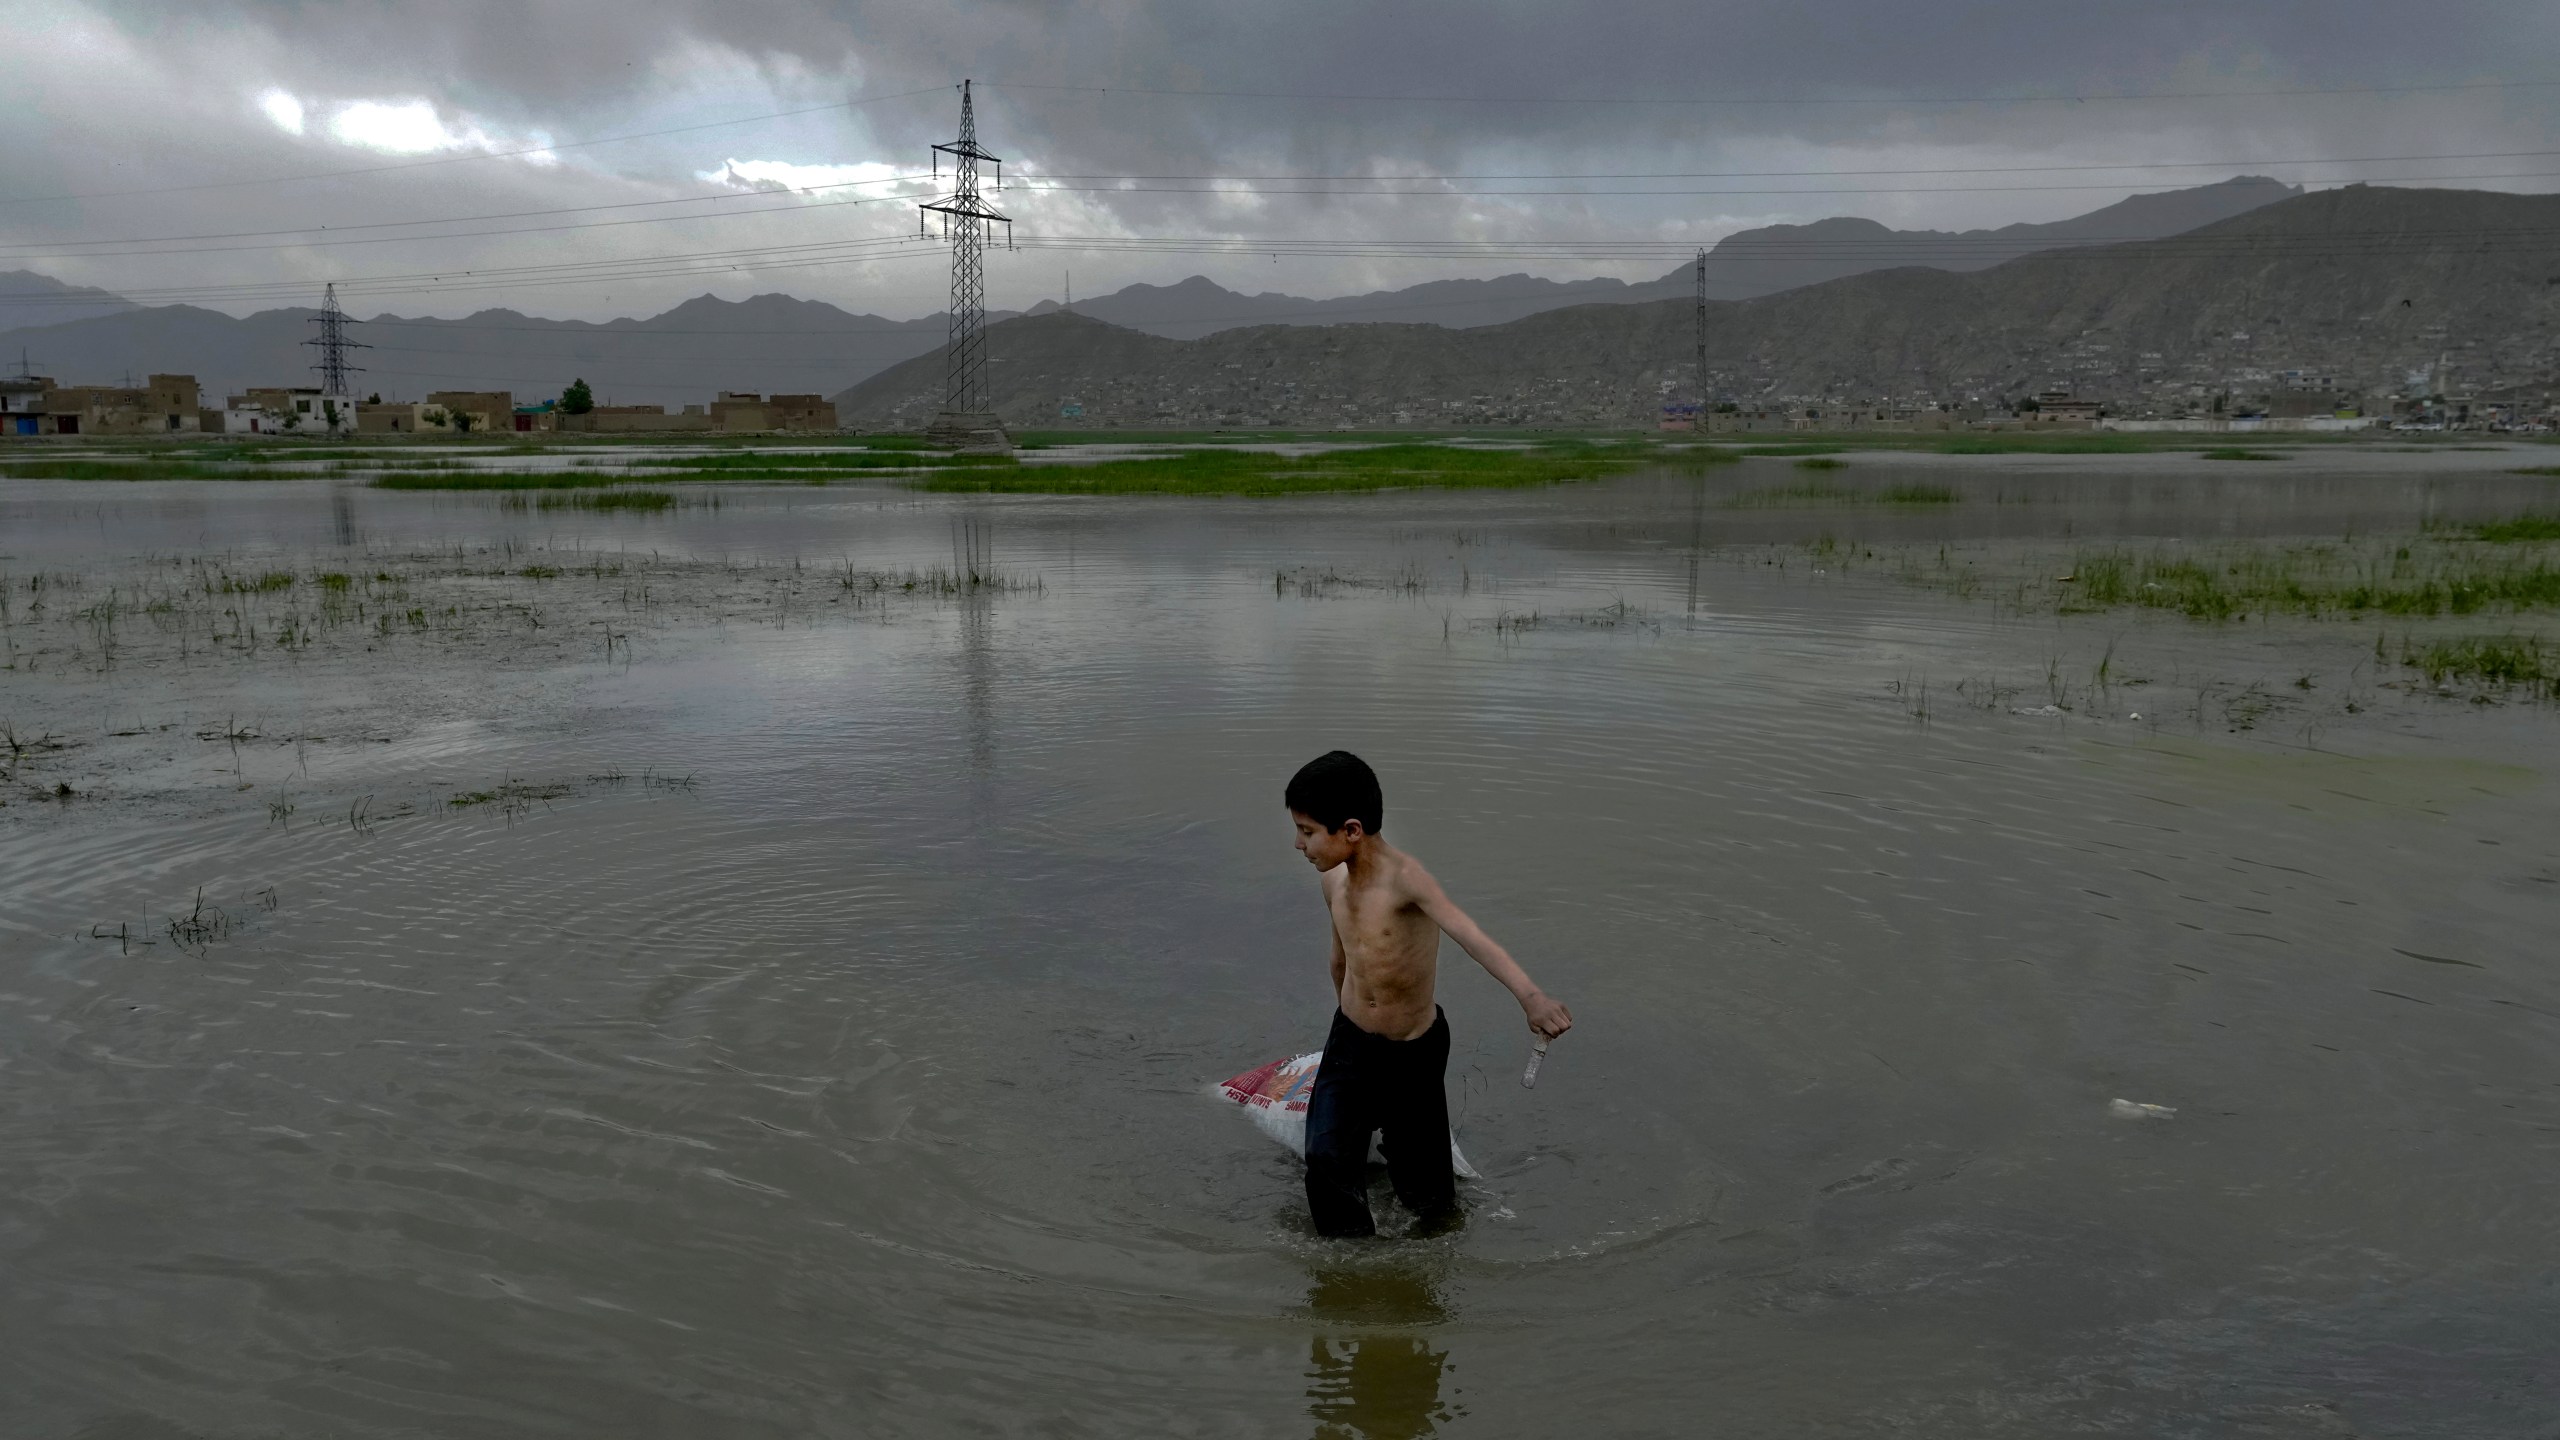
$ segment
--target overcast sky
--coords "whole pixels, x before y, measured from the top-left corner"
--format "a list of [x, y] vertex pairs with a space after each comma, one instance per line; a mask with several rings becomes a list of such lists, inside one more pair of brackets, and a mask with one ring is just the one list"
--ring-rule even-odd
[[2560, 5], [2508, 0], [2412, 7], [2364, 0], [1912, 5], [1903, 0], [1505, 1], [1109, 0], [1044, 5], [993, 0], [435, 0], [435, 4], [197, 0], [181, 5], [67, 1], [13, 15], [0, 73], [18, 120], [0, 151], [0, 267], [235, 312], [302, 303], [333, 279], [355, 312], [459, 315], [494, 305], [563, 318], [651, 314], [691, 295], [784, 292], [902, 318], [942, 308], [946, 252], [916, 237], [929, 144], [953, 136], [960, 78], [978, 79], [980, 143], [1008, 160], [1002, 206], [1027, 247], [990, 258], [990, 302], [1002, 308], [1116, 287], [1201, 273], [1235, 288], [1329, 296], [1458, 275], [1659, 276], [1680, 249], [1749, 226], [1843, 214], [1949, 230], [2066, 217], [2145, 190], [2254, 172], [2295, 180], [2422, 180], [2534, 192], [2559, 187], [2560, 139]]

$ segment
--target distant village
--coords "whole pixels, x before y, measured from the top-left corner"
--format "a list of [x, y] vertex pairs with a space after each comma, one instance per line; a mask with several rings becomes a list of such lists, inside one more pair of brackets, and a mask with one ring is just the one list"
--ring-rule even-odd
[[[1602, 382], [1558, 380], [1515, 394], [1407, 395], [1367, 403], [1314, 386], [1193, 387], [1183, 396], [1146, 395], [1137, 376], [1088, 386], [1083, 400], [1064, 398], [1021, 420], [1068, 429], [1153, 428], [1449, 429], [1456, 428], [1619, 428], [1650, 415], [1660, 430], [1740, 433], [2053, 428], [2134, 431], [2351, 431], [2377, 428], [2545, 433], [2560, 428], [2560, 408], [2548, 388], [2510, 387], [2430, 393], [2429, 374], [2412, 372], [2406, 395], [2362, 395], [2325, 374], [2294, 371], [2227, 377], [2233, 385], [2194, 380], [2169, 394], [2101, 398], [2064, 386], [2003, 399], [1776, 397], [1697, 404], [1694, 376], [1675, 366], [1652, 370], [1636, 396]], [[337, 394], [310, 387], [251, 388], [211, 407], [191, 375], [151, 374], [142, 385], [65, 385], [35, 374], [0, 379], [0, 438], [97, 436], [460, 437], [517, 434], [610, 435], [741, 435], [839, 432], [836, 404], [818, 394], [719, 393], [708, 403], [666, 406], [594, 404], [581, 381], [560, 397], [520, 404], [509, 390], [439, 391], [416, 403]], [[921, 392], [881, 416], [892, 429], [920, 428], [940, 399]]]
[[0, 377], [0, 437], [264, 436], [328, 438], [404, 435], [446, 437], [523, 433], [732, 435], [836, 431], [836, 407], [821, 395], [722, 392], [710, 402], [681, 407], [593, 404], [582, 382], [558, 398], [520, 405], [509, 391], [435, 391], [419, 402], [385, 402], [377, 394], [360, 398], [312, 388], [255, 388], [228, 396], [219, 408], [208, 405], [192, 375], [152, 374], [140, 386], [63, 386], [47, 376]]

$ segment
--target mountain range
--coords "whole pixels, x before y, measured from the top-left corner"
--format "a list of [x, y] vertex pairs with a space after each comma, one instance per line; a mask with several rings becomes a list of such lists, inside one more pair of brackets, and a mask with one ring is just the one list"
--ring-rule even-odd
[[[2157, 238], [2193, 230], [2302, 193], [2299, 187], [2246, 175], [2208, 186], [2140, 195], [2064, 221], [1959, 232], [1894, 230], [1872, 220], [1845, 217], [1737, 231], [1707, 252], [1706, 292], [1711, 299], [1743, 300], [1872, 270], [1918, 265], [1957, 272], [1985, 269], [2040, 250]], [[1072, 305], [1076, 313], [1151, 334], [1183, 340], [1257, 324], [1421, 323], [1457, 328], [1498, 324], [1570, 305], [1692, 299], [1696, 286], [1695, 265], [1684, 264], [1658, 280], [1630, 283], [1609, 278], [1557, 282], [1520, 273], [1491, 279], [1429, 282], [1402, 289], [1318, 300], [1271, 292], [1243, 295], [1196, 275], [1169, 287], [1140, 284]], [[1063, 307], [1046, 300], [1023, 313], [1037, 316]]]
[[[443, 389], [506, 388], [525, 398], [548, 395], [583, 377], [605, 403], [698, 404], [720, 389], [797, 393], [838, 391], [913, 357], [939, 352], [948, 332], [942, 313], [900, 321], [773, 293], [737, 302], [698, 296], [654, 317], [597, 322], [551, 320], [498, 308], [455, 319], [378, 314], [356, 325], [358, 390], [408, 398]], [[18, 270], [0, 274], [0, 358], [76, 384], [163, 372], [195, 374], [212, 397], [258, 385], [310, 383], [312, 309], [274, 309], [239, 318], [188, 305], [142, 307], [109, 293]], [[2217, 184], [2137, 197], [2061, 222], [1965, 232], [1895, 231], [1870, 220], [1838, 219], [1736, 232], [1708, 255], [1710, 295], [1746, 299], [1882, 268], [1923, 264], [1952, 272], [1983, 269], [2040, 250], [2177, 234], [2298, 193], [2272, 179], [2240, 177]], [[1452, 329], [1505, 324], [1533, 314], [1587, 304], [1638, 305], [1692, 295], [1691, 265], [1651, 282], [1549, 280], [1525, 275], [1439, 282], [1333, 299], [1233, 292], [1197, 275], [1169, 287], [1141, 284], [1075, 303], [1075, 313], [1162, 338], [1193, 339], [1245, 326], [1398, 322]], [[1045, 301], [1027, 313], [1038, 316], [1060, 308]]]
[[[1719, 399], [1749, 406], [1837, 397], [1988, 401], [2059, 387], [2128, 407], [2179, 408], [2215, 395], [2305, 391], [2377, 395], [2416, 385], [2484, 391], [2560, 383], [2560, 195], [2353, 187], [2293, 197], [2181, 235], [2129, 243], [2053, 248], [1970, 273], [1913, 266], [1858, 274], [1739, 302], [1710, 302], [1706, 325], [1709, 381]], [[1564, 307], [1501, 325], [1457, 329], [1411, 324], [1252, 327], [1175, 341], [1072, 314], [1025, 316], [989, 329], [991, 392], [1010, 426], [1567, 425], [1649, 423], [1663, 402], [1696, 396], [1694, 312], [1688, 300]], [[892, 368], [836, 396], [842, 422], [867, 429], [920, 427], [940, 404], [941, 360], [932, 355]]]

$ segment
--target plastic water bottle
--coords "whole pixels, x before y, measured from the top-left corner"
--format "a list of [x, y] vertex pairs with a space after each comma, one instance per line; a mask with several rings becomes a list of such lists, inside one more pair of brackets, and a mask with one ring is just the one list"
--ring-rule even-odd
[[1548, 1051], [1550, 1040], [1545, 1037], [1540, 1037], [1533, 1043], [1533, 1052], [1524, 1070], [1521, 1082], [1524, 1088], [1533, 1088], [1542, 1062]]

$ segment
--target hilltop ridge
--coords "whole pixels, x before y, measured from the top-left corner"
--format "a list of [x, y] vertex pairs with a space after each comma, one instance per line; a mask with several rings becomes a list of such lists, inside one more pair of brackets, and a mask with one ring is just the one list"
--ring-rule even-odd
[[[2216, 395], [2323, 387], [2356, 396], [2455, 383], [2478, 389], [2559, 383], [2560, 196], [2358, 187], [2301, 195], [2173, 238], [2036, 253], [1968, 274], [1913, 267], [1850, 276], [1749, 301], [1710, 304], [1707, 359], [1717, 397], [1751, 405], [1826, 399], [1950, 401], [2012, 397], [2058, 386], [2132, 410], [2200, 406]], [[991, 378], [999, 414], [1016, 427], [1076, 421], [1101, 425], [1648, 424], [1664, 399], [1694, 396], [1694, 325], [1686, 301], [1563, 308], [1501, 325], [1456, 330], [1420, 325], [1265, 326], [1176, 342], [1072, 315], [1027, 316], [990, 328]], [[917, 424], [935, 401], [941, 376], [938, 352], [889, 370], [835, 397], [844, 424], [888, 428]]]

